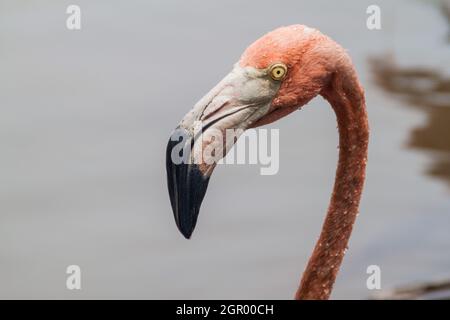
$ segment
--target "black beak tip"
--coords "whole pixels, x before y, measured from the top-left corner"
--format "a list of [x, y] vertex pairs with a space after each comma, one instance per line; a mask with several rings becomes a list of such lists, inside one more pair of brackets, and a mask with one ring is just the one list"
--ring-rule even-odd
[[179, 230], [186, 239], [190, 239], [194, 229], [193, 228], [187, 229], [189, 228], [184, 228], [178, 225], [178, 228]]
[[[168, 143], [166, 153], [166, 164], [168, 188], [171, 204], [176, 224], [179, 230], [186, 239], [190, 239], [195, 227], [201, 204], [207, 189], [209, 177], [203, 175], [197, 164], [190, 164], [190, 153], [193, 143], [193, 139], [186, 130], [178, 127], [172, 135]], [[173, 154], [175, 149], [182, 153], [180, 154]]]

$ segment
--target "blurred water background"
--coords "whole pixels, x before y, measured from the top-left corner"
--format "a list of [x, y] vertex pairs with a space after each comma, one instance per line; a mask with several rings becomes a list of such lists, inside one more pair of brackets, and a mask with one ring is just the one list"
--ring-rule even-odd
[[[280, 129], [280, 172], [273, 176], [260, 176], [258, 165], [221, 165], [214, 173], [193, 238], [187, 242], [176, 229], [167, 194], [164, 162], [166, 142], [173, 128], [192, 105], [229, 71], [244, 49], [264, 33], [282, 25], [301, 23], [320, 29], [349, 50], [365, 88], [371, 127], [370, 153], [366, 187], [354, 233], [332, 297], [365, 299], [374, 293], [366, 289], [366, 266], [373, 264], [381, 266], [383, 288], [450, 276], [450, 132], [449, 90], [446, 82], [450, 73], [450, 49], [447, 23], [437, 1], [403, 0], [377, 0], [382, 10], [382, 30], [369, 31], [366, 27], [366, 8], [373, 2], [367, 0], [263, 1], [86, 1], [0, 1], [0, 298], [292, 298], [321, 226], [331, 192], [337, 158], [337, 135], [334, 114], [323, 99], [317, 98], [304, 109], [268, 127]], [[82, 269], [82, 291], [70, 291], [65, 288], [66, 266], [77, 263]], [[82, 7], [82, 30], [66, 30], [66, 7], [72, 3]], [[423, 91], [423, 78], [408, 86], [411, 68], [440, 75], [424, 79], [444, 89]], [[429, 103], [440, 93], [439, 104]]]

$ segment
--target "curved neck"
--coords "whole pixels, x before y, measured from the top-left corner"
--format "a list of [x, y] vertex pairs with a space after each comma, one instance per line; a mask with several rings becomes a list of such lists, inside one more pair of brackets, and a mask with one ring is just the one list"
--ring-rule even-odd
[[355, 71], [351, 68], [343, 73], [335, 74], [329, 87], [322, 92], [322, 96], [330, 103], [336, 114], [339, 133], [339, 158], [333, 192], [328, 210], [319, 239], [315, 246], [314, 250], [303, 275], [300, 286], [295, 296], [296, 299], [328, 299], [347, 248], [348, 243], [357, 214], [365, 177], [369, 131], [363, 90], [358, 82]]

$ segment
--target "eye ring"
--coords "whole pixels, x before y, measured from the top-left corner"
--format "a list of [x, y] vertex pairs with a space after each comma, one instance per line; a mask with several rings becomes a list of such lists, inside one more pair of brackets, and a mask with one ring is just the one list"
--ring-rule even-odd
[[271, 66], [270, 65], [269, 73], [272, 79], [276, 81], [279, 81], [283, 79], [287, 73], [287, 66], [282, 63], [276, 63]]

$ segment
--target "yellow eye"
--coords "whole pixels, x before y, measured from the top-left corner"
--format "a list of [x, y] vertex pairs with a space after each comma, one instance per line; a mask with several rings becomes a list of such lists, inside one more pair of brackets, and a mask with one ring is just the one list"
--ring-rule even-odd
[[284, 64], [280, 63], [279, 63], [272, 65], [270, 68], [270, 75], [272, 79], [277, 81], [282, 80], [285, 76], [287, 72], [287, 68]]

